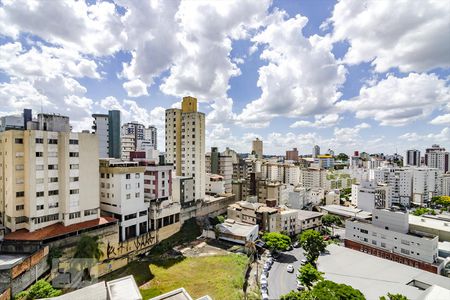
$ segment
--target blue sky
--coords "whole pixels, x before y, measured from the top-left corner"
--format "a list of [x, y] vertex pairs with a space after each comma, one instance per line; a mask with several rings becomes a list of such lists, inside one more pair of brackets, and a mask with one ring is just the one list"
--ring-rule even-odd
[[264, 139], [266, 154], [282, 154], [287, 148], [298, 147], [301, 153], [309, 154], [313, 145], [318, 143], [324, 152], [329, 148], [339, 152], [363, 151], [391, 153], [412, 148], [422, 149], [434, 143], [450, 148], [450, 90], [449, 86], [450, 50], [450, 2], [417, 1], [408, 3], [351, 0], [333, 1], [268, 1], [122, 1], [57, 1], [51, 6], [24, 0], [0, 2], [0, 115], [19, 113], [26, 106], [38, 111], [57, 112], [70, 116], [75, 130], [89, 129], [92, 121], [90, 114], [120, 108], [124, 121], [136, 120], [159, 127], [159, 145], [163, 145], [164, 109], [179, 105], [182, 95], [196, 96], [200, 102], [200, 108], [207, 116], [207, 146], [231, 147], [241, 152], [249, 152], [252, 138], [259, 137]]

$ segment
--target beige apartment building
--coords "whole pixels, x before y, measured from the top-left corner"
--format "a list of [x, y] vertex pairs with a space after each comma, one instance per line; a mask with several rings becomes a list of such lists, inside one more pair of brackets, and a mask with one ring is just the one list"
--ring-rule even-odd
[[[59, 128], [49, 123], [41, 124], [43, 128], [56, 131], [32, 130], [11, 130], [0, 133], [0, 203], [1, 223], [11, 232], [21, 229], [25, 229], [31, 232], [56, 223], [61, 222], [66, 226], [80, 222], [92, 220], [99, 217], [98, 154], [98, 139], [94, 134], [69, 132], [68, 121], [61, 116], [55, 116], [63, 126]], [[45, 118], [52, 119], [52, 115], [44, 115]]]
[[176, 176], [189, 177], [193, 177], [194, 191], [194, 196], [196, 200], [201, 200], [205, 198], [206, 167], [205, 166], [205, 114], [197, 111], [197, 98], [189, 97], [183, 97], [181, 109], [174, 108], [166, 110], [165, 121], [165, 135], [166, 157], [167, 163], [173, 163]]

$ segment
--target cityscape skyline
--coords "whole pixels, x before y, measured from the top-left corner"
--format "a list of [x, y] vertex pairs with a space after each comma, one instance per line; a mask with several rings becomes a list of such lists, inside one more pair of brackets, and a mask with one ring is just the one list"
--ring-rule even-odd
[[[164, 110], [171, 107], [179, 107], [182, 96], [193, 96], [199, 100], [199, 110], [206, 113], [206, 149], [216, 145], [221, 150], [227, 146], [239, 152], [250, 152], [251, 141], [257, 137], [264, 141], [265, 154], [282, 155], [287, 149], [298, 148], [300, 154], [309, 154], [316, 143], [323, 149], [332, 149], [337, 153], [359, 151], [405, 154], [407, 149], [424, 149], [435, 143], [449, 149], [450, 138], [450, 106], [448, 36], [448, 5], [444, 2], [414, 2], [414, 10], [406, 2], [392, 7], [392, 3], [370, 2], [365, 5], [355, 5], [350, 1], [291, 2], [287, 1], [244, 2], [237, 6], [234, 2], [171, 1], [138, 6], [140, 2], [58, 3], [49, 8], [37, 3], [35, 7], [23, 1], [5, 2], [0, 8], [2, 30], [0, 40], [0, 115], [19, 113], [25, 108], [70, 116], [75, 131], [90, 129], [93, 113], [104, 113], [111, 108], [122, 111], [122, 123], [136, 121], [157, 127], [160, 142], [164, 136]], [[68, 26], [33, 26], [51, 15], [58, 15], [76, 24], [80, 30], [67, 32]], [[385, 23], [381, 19], [394, 12], [401, 22]], [[204, 26], [212, 20], [220, 20], [216, 26]], [[146, 18], [163, 14], [164, 18]], [[374, 32], [373, 37], [363, 32]]]

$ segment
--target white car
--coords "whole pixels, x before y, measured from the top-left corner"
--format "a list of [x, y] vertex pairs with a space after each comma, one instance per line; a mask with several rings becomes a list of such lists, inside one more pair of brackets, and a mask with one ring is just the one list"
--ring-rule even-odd
[[308, 262], [307, 261], [306, 259], [302, 259], [301, 262], [302, 265], [304, 265]]
[[294, 267], [292, 265], [288, 265], [287, 268], [287, 272], [292, 273], [294, 272]]
[[297, 286], [296, 284], [297, 290], [301, 291], [304, 290], [304, 286], [300, 283], [302, 282], [297, 281]]
[[262, 293], [262, 300], [269, 300], [269, 298], [268, 294], [264, 293]]

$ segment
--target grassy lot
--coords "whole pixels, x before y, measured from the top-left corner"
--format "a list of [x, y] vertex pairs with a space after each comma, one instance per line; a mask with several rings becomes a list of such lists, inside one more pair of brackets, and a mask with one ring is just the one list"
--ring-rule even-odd
[[207, 294], [216, 300], [241, 299], [244, 280], [244, 272], [248, 259], [245, 255], [230, 254], [230, 255], [199, 257], [189, 257], [175, 262], [168, 260], [149, 265], [153, 279], [148, 283], [149, 289], [141, 289], [143, 299], [148, 299], [181, 287], [183, 287], [190, 293], [193, 298], [197, 298]]
[[102, 277], [101, 280], [109, 281], [129, 275], [133, 275], [136, 282], [138, 286], [142, 285], [152, 279], [152, 275], [148, 267], [148, 262], [137, 261], [133, 261], [124, 267], [117, 270]]

